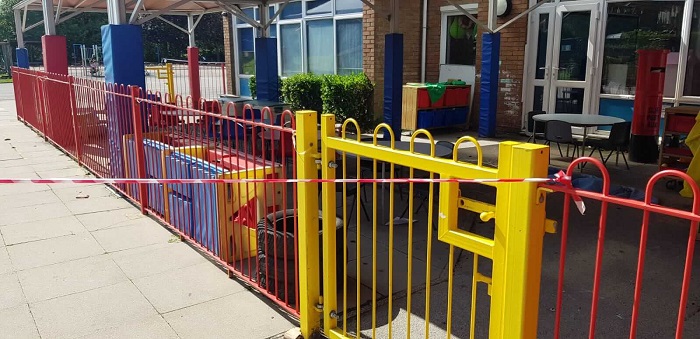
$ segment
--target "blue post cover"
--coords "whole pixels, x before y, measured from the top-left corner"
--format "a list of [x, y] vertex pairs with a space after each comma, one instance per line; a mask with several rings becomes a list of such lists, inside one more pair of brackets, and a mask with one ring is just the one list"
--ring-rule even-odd
[[141, 30], [141, 26], [135, 25], [105, 25], [101, 27], [103, 57], [105, 72], [105, 81], [108, 83], [113, 83], [125, 85], [135, 85], [140, 87], [145, 90], [145, 72], [143, 44]]
[[25, 48], [17, 48], [16, 51], [16, 57], [17, 67], [28, 69], [30, 68], [29, 63], [28, 50]]
[[482, 61], [480, 87], [479, 127], [478, 132], [479, 137], [494, 137], [496, 132], [496, 120], [498, 100], [499, 70], [500, 33], [484, 33], [482, 39]]
[[[105, 65], [105, 82], [128, 86], [133, 84], [145, 90], [145, 70], [142, 39], [140, 26], [132, 25], [105, 25], [101, 27], [104, 67]], [[124, 135], [133, 133], [133, 124], [130, 98], [107, 93], [106, 104], [108, 127], [108, 134], [111, 176], [116, 177], [122, 177], [125, 173], [122, 145], [122, 139]], [[142, 109], [144, 121], [148, 112]]]
[[256, 68], [255, 70], [257, 99], [263, 101], [271, 101], [278, 102], [280, 97], [279, 90], [277, 48], [276, 38], [255, 38], [255, 56]]
[[[403, 34], [393, 33], [385, 35], [385, 53], [384, 76], [384, 101], [383, 112], [384, 122], [390, 125], [395, 135], [398, 136], [401, 131], [402, 109], [403, 61]], [[383, 138], [388, 139], [389, 136], [387, 132]]]

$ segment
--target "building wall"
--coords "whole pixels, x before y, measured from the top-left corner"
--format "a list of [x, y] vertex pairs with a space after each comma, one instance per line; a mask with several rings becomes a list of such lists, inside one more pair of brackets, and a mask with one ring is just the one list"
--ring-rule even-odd
[[[527, 18], [522, 18], [501, 31], [501, 59], [498, 114], [497, 123], [498, 131], [520, 131], [523, 101], [522, 94], [523, 75], [527, 34]], [[375, 112], [379, 117], [382, 111], [383, 89], [384, 35], [388, 33], [388, 20], [375, 14], [369, 7], [364, 6], [364, 68], [366, 73], [377, 85], [375, 92]], [[400, 32], [404, 34], [404, 82], [420, 82], [420, 62], [422, 15], [422, 0], [405, 0], [401, 3], [399, 24]], [[452, 5], [446, 0], [429, 0], [426, 36], [426, 82], [437, 82], [439, 77], [441, 26], [441, 7]], [[477, 75], [472, 118], [472, 122], [478, 121], [479, 93], [478, 89], [481, 58], [481, 36], [483, 32], [480, 28], [477, 40], [477, 54], [476, 65]], [[528, 6], [527, 0], [512, 0], [513, 8], [509, 16], [498, 19], [498, 25], [503, 24], [514, 16], [526, 10]], [[487, 23], [488, 0], [480, 0], [477, 15], [480, 21]], [[375, 7], [381, 11], [387, 11], [388, 1], [377, 1]], [[460, 4], [475, 3], [471, 1], [453, 1]]]
[[234, 64], [235, 64], [233, 47], [234, 47], [233, 41], [231, 36], [232, 32], [231, 26], [233, 18], [229, 12], [222, 16], [223, 20], [224, 40], [225, 63], [226, 65], [226, 78], [228, 93], [236, 93], [236, 84], [235, 77]]

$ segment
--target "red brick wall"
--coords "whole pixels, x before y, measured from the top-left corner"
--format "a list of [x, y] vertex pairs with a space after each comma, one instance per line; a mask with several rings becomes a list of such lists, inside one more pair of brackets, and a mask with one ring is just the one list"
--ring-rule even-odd
[[[522, 18], [501, 32], [501, 60], [497, 126], [499, 131], [518, 131], [521, 126], [523, 72], [527, 31], [527, 18]], [[365, 73], [378, 85], [375, 91], [375, 111], [380, 116], [383, 98], [383, 35], [388, 32], [388, 20], [375, 16], [373, 11], [365, 5], [364, 20], [365, 25], [364, 62]], [[422, 0], [405, 0], [401, 2], [400, 16], [400, 29], [404, 36], [404, 82], [420, 82], [420, 66], [422, 11]], [[437, 82], [439, 77], [441, 26], [441, 7], [451, 5], [445, 0], [429, 0], [428, 9], [426, 49], [426, 82]], [[477, 41], [477, 82], [475, 90], [473, 122], [478, 117], [479, 93], [478, 89], [479, 83], [478, 74], [480, 70], [481, 29]], [[527, 0], [513, 0], [513, 7], [510, 16], [498, 19], [499, 26], [519, 13], [527, 9], [528, 4]], [[479, 0], [478, 17], [482, 22], [487, 23], [488, 0]], [[387, 6], [388, 1], [377, 1], [378, 6]], [[454, 1], [462, 4], [478, 2], [477, 1]]]

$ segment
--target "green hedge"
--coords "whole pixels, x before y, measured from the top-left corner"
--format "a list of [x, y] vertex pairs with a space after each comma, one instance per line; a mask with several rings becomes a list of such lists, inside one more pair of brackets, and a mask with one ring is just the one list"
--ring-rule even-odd
[[323, 103], [323, 112], [332, 112], [336, 117], [336, 122], [342, 122], [349, 118], [355, 119], [363, 130], [374, 127], [375, 121], [372, 109], [372, 102], [374, 86], [365, 74], [359, 73], [350, 75], [328, 75], [323, 77], [323, 85], [321, 89], [321, 96]]
[[322, 92], [323, 78], [312, 74], [303, 73], [294, 75], [285, 79], [281, 86], [281, 96], [284, 102], [291, 105], [293, 110], [313, 110], [319, 112], [323, 112], [323, 103], [321, 94]]
[[[337, 122], [342, 122], [349, 118], [353, 118], [359, 122], [361, 129], [373, 128], [376, 123], [372, 109], [372, 105], [374, 86], [364, 73], [348, 75], [327, 75], [299, 74], [280, 80], [281, 96], [281, 101], [290, 104], [293, 110], [311, 109], [320, 112], [332, 112], [336, 117]], [[250, 88], [252, 96], [256, 98], [256, 82], [254, 76], [250, 80]]]

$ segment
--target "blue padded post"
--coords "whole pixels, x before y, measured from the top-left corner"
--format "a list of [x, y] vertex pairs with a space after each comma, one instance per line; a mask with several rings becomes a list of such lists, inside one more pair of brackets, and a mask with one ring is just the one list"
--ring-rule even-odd
[[256, 82], [257, 100], [270, 101], [278, 102], [280, 97], [278, 74], [277, 51], [277, 45], [276, 38], [255, 38], [255, 48], [256, 70], [255, 69]]
[[482, 61], [480, 87], [479, 127], [478, 132], [479, 137], [494, 137], [496, 133], [496, 117], [498, 101], [499, 73], [500, 34], [501, 33], [484, 33], [482, 39]]
[[145, 70], [143, 44], [141, 32], [141, 26], [135, 25], [105, 25], [101, 27], [102, 39], [103, 57], [105, 69], [105, 81], [108, 83], [114, 83], [122, 85], [135, 85], [140, 87], [145, 90]]
[[[141, 27], [134, 25], [103, 25], [101, 29], [102, 37], [103, 57], [105, 68], [105, 82], [125, 85], [126, 92], [121, 94], [131, 95], [127, 86], [135, 85], [141, 87], [145, 92], [145, 71]], [[125, 173], [124, 159], [122, 147], [122, 141], [124, 135], [133, 133], [133, 122], [131, 110], [131, 101], [129, 97], [120, 96], [108, 93], [106, 97], [106, 105], [108, 125], [108, 134], [110, 161], [110, 169], [112, 177], [123, 177]], [[142, 108], [144, 117], [149, 113]]]
[[[384, 75], [384, 103], [383, 110], [384, 122], [390, 125], [396, 137], [400, 135], [401, 130], [402, 110], [403, 62], [403, 34], [393, 33], [385, 35], [385, 52]], [[388, 133], [385, 133], [385, 139], [389, 138]]]
[[25, 48], [17, 48], [16, 51], [16, 57], [17, 67], [28, 69], [30, 68], [29, 63], [28, 50]]

